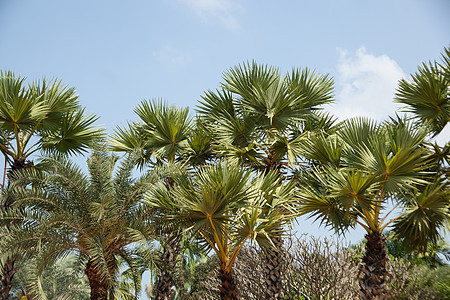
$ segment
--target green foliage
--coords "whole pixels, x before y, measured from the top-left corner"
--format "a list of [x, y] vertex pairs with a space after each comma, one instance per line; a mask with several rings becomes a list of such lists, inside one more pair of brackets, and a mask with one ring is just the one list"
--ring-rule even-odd
[[430, 123], [433, 135], [437, 135], [442, 131], [449, 121], [450, 115], [450, 48], [446, 47], [443, 52], [441, 62], [434, 62], [424, 63], [419, 67], [416, 73], [411, 75], [412, 79], [409, 81], [402, 79], [397, 90], [395, 101], [406, 105], [404, 111], [412, 113], [414, 118], [417, 118], [419, 122]]
[[[344, 121], [339, 131], [334, 134], [328, 135], [317, 133], [302, 147], [302, 153], [311, 163], [313, 167], [305, 168], [297, 174], [302, 187], [300, 194], [302, 200], [301, 211], [305, 214], [309, 214], [342, 233], [349, 227], [358, 224], [368, 232], [380, 232], [392, 224], [396, 235], [407, 240], [411, 247], [423, 250], [428, 240], [436, 242], [440, 236], [438, 229], [444, 226], [449, 217], [449, 200], [445, 186], [449, 184], [430, 170], [436, 163], [431, 148], [426, 145], [426, 127], [417, 128], [401, 119], [395, 122], [377, 124], [365, 119], [360, 118]], [[400, 216], [393, 218], [381, 217], [381, 213], [390, 200], [401, 207]]]
[[404, 258], [415, 264], [419, 264], [428, 266], [430, 268], [436, 268], [440, 266], [446, 266], [450, 260], [450, 247], [447, 242], [443, 239], [439, 240], [437, 243], [429, 242], [427, 244], [425, 252], [410, 251], [406, 241], [396, 238], [394, 234], [390, 232], [385, 234], [386, 238], [386, 249], [388, 254], [393, 258]]
[[[165, 220], [181, 222], [206, 249], [211, 249], [217, 254], [224, 269], [230, 272], [237, 255], [246, 241], [255, 241], [269, 249], [271, 242], [270, 236], [280, 236], [279, 225], [287, 221], [286, 212], [280, 209], [287, 202], [294, 196], [292, 186], [288, 184], [279, 184], [279, 178], [271, 173], [265, 176], [260, 175], [252, 181], [250, 171], [245, 171], [232, 164], [224, 162], [218, 165], [206, 166], [191, 176], [174, 177], [176, 188], [169, 190], [162, 184], [156, 185], [148, 195], [148, 200], [151, 205], [159, 209], [164, 209]], [[272, 205], [271, 209], [267, 209], [266, 205], [269, 201]]]
[[333, 80], [327, 75], [319, 75], [307, 69], [295, 69], [291, 72], [282, 77], [276, 68], [257, 64], [253, 62], [237, 66], [225, 72], [220, 90], [206, 92], [197, 109], [206, 127], [211, 133], [214, 149], [218, 155], [234, 159], [257, 170], [281, 169], [297, 161], [298, 151], [301, 134], [306, 130], [329, 129], [334, 121], [328, 116], [316, 112], [320, 105], [332, 102]]
[[117, 128], [111, 139], [112, 151], [119, 151], [139, 153], [137, 163], [142, 167], [147, 164], [153, 164], [156, 162], [159, 166], [163, 162], [172, 164], [178, 159], [193, 165], [201, 164], [211, 158], [212, 154], [210, 149], [210, 138], [203, 128], [199, 121], [193, 122], [189, 116], [187, 108], [181, 108], [156, 100], [150, 101], [144, 100], [136, 107], [135, 112], [141, 120], [129, 124], [127, 128]]
[[[57, 261], [42, 273], [42, 289], [48, 299], [89, 299], [89, 285], [86, 277], [83, 271], [80, 267], [77, 257], [72, 254]], [[12, 292], [13, 296], [19, 298], [23, 296], [30, 296], [33, 295], [28, 292], [28, 287], [33, 278], [33, 274], [36, 262], [33, 258], [28, 260], [22, 260], [18, 262], [18, 271], [14, 278], [14, 284]]]
[[[142, 200], [144, 194], [156, 179], [153, 175], [146, 175], [136, 180], [132, 178], [131, 172], [135, 165], [134, 157], [129, 155], [115, 171], [117, 157], [100, 150], [94, 150], [88, 161], [89, 176], [85, 175], [78, 167], [69, 161], [60, 157], [44, 158], [38, 165], [38, 169], [28, 169], [14, 173], [14, 185], [16, 200], [12, 209], [3, 215], [2, 222], [9, 224], [8, 235], [3, 237], [0, 245], [3, 249], [13, 247], [28, 257], [34, 256], [36, 260], [33, 281], [30, 285], [32, 294], [46, 299], [42, 286], [42, 273], [61, 258], [73, 253], [79, 257], [78, 263], [83, 266], [88, 262], [93, 264], [99, 280], [113, 292], [117, 287], [117, 274], [122, 264], [126, 263], [133, 272], [137, 272], [136, 258], [144, 254], [134, 246], [153, 239], [151, 226], [145, 220], [150, 208]], [[15, 226], [10, 220], [22, 220]], [[137, 286], [134, 291], [140, 291]], [[134, 285], [139, 282], [134, 280]]]
[[48, 83], [45, 79], [41, 82], [33, 82], [26, 88], [23, 77], [15, 76], [11, 71], [0, 71], [0, 150], [11, 161], [26, 161], [30, 155], [40, 150], [53, 153], [65, 153], [69, 154], [80, 153], [86, 150], [91, 141], [101, 135], [102, 130], [94, 127], [94, 123], [98, 118], [91, 114], [86, 115], [80, 105], [74, 88], [69, 88], [56, 80]]

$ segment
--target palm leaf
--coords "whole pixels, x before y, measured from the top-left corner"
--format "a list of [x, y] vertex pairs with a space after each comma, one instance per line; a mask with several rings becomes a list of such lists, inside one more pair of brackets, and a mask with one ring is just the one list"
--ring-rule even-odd
[[411, 75], [412, 79], [409, 81], [402, 79], [397, 90], [395, 101], [406, 105], [404, 111], [413, 113], [412, 114], [423, 122], [431, 122], [433, 126], [433, 131], [434, 135], [440, 133], [448, 123], [450, 118], [450, 104], [449, 100], [450, 72], [450, 49], [445, 47], [442, 56], [442, 63], [423, 63], [418, 69], [416, 73]]

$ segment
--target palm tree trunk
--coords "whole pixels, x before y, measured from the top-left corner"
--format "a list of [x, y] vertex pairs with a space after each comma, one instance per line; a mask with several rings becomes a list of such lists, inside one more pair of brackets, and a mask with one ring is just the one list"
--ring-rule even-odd
[[219, 278], [221, 281], [221, 285], [219, 286], [219, 290], [220, 296], [222, 300], [237, 300], [238, 290], [234, 281], [234, 280], [233, 276], [231, 272], [227, 272], [226, 269], [225, 264], [221, 264]]
[[11, 298], [10, 292], [12, 288], [12, 281], [14, 274], [18, 270], [14, 268], [15, 260], [14, 258], [8, 258], [2, 266], [2, 275], [0, 283], [1, 291], [1, 299], [4, 300], [10, 300]]
[[177, 264], [179, 260], [178, 257], [180, 253], [180, 238], [176, 235], [168, 235], [167, 240], [163, 243], [161, 243], [164, 250], [162, 254], [161, 261], [158, 267], [159, 267], [158, 278], [155, 287], [155, 300], [169, 300], [174, 298], [174, 292], [171, 287], [175, 286], [175, 282], [173, 274], [177, 268]]
[[[15, 274], [17, 270], [15, 267], [15, 262], [18, 256], [14, 255], [6, 259], [5, 263], [1, 267], [0, 289], [1, 288], [0, 294], [2, 300], [7, 300], [11, 299], [10, 292], [12, 288], [12, 281]], [[8, 171], [8, 176], [10, 179], [10, 174], [16, 171], [32, 166], [32, 162], [28, 162], [21, 158], [22, 159], [15, 159], [11, 165], [11, 170]], [[12, 204], [9, 199], [6, 199], [4, 203], [0, 205], [0, 213], [8, 211], [8, 210]]]
[[358, 277], [360, 289], [360, 295], [361, 299], [374, 299], [379, 300], [384, 299], [388, 299], [388, 294], [384, 287], [388, 276], [390, 276], [386, 269], [387, 253], [386, 255], [385, 243], [383, 235], [379, 232], [375, 231], [365, 236], [367, 241], [365, 254], [359, 267]]
[[90, 259], [86, 266], [85, 273], [88, 279], [91, 291], [90, 295], [90, 299], [93, 300], [107, 300], [108, 298], [108, 287], [107, 283], [103, 280], [102, 280], [94, 266], [91, 260]]
[[276, 249], [268, 251], [265, 251], [265, 264], [264, 268], [265, 278], [265, 299], [270, 300], [283, 299], [283, 289], [282, 278], [283, 280], [282, 265], [283, 261], [282, 256], [283, 240], [280, 238], [274, 238], [273, 241]]

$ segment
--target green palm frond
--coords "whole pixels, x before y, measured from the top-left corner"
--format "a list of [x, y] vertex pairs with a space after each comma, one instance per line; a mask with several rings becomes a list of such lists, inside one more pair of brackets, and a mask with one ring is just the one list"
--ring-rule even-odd
[[69, 88], [57, 80], [51, 81], [34, 82], [25, 87], [23, 77], [17, 77], [11, 72], [2, 72], [0, 74], [0, 136], [1, 140], [0, 149], [8, 158], [14, 169], [20, 169], [29, 164], [27, 160], [34, 153], [40, 150], [72, 154], [86, 151], [89, 143], [100, 136], [103, 130], [92, 126], [99, 119], [91, 114], [84, 114], [84, 109], [81, 108], [74, 88]]
[[408, 242], [409, 248], [418, 250], [423, 252], [426, 251], [428, 242], [436, 243], [441, 237], [440, 228], [445, 226], [450, 217], [450, 209], [448, 185], [438, 182], [433, 183], [433, 184], [426, 186], [420, 194], [414, 196], [405, 208], [403, 213], [395, 222], [393, 226], [393, 230], [396, 236]]
[[255, 127], [255, 119], [236, 105], [233, 95], [229, 92], [225, 91], [218, 91], [215, 93], [209, 91], [202, 97], [204, 101], [200, 101], [201, 106], [198, 107], [197, 111], [201, 114], [201, 118], [205, 120], [205, 124], [214, 135], [213, 136], [219, 144], [230, 144], [239, 147], [246, 147], [253, 138]]
[[339, 167], [341, 160], [342, 153], [344, 148], [344, 144], [342, 140], [336, 135], [332, 135], [327, 137], [322, 133], [310, 133], [304, 137], [301, 144], [299, 146], [301, 155], [305, 158], [311, 160], [327, 164], [331, 164], [337, 167]]
[[55, 131], [59, 129], [60, 123], [60, 118], [64, 116], [68, 112], [74, 112], [81, 109], [76, 92], [75, 88], [70, 88], [67, 86], [63, 85], [62, 81], [56, 80], [49, 82], [43, 78], [42, 82], [34, 82], [30, 84], [30, 90], [37, 101], [47, 108], [46, 116], [43, 118], [41, 126], [42, 130], [51, 131]]
[[250, 99], [255, 98], [256, 86], [264, 90], [271, 86], [274, 82], [278, 81], [280, 76], [278, 69], [271, 66], [257, 64], [253, 61], [252, 63], [248, 62], [230, 69], [224, 73], [223, 77], [224, 81], [223, 86], [228, 90], [233, 93], [241, 95], [245, 99], [249, 100]]
[[152, 163], [152, 157], [158, 161], [165, 161], [171, 163], [175, 162], [176, 158], [185, 150], [188, 145], [187, 141], [189, 133], [191, 129], [191, 120], [188, 114], [188, 109], [176, 107], [157, 99], [150, 101], [144, 100], [136, 107], [135, 112], [140, 119], [140, 122], [134, 122], [128, 125], [128, 129], [117, 128], [111, 140], [113, 151], [138, 152], [141, 154], [141, 160], [137, 163], [141, 166], [147, 163]]
[[304, 120], [301, 124], [301, 128], [297, 128], [299, 124], [295, 124], [293, 127], [293, 131], [295, 131], [298, 133], [304, 132], [308, 132], [321, 131], [330, 134], [334, 133], [338, 128], [336, 125], [336, 119], [332, 114], [322, 112], [322, 111], [315, 110], [306, 116]]
[[[153, 230], [145, 217], [151, 209], [143, 200], [143, 196], [150, 186], [159, 177], [147, 175], [140, 179], [132, 179], [135, 157], [127, 157], [116, 171], [117, 157], [96, 148], [88, 161], [89, 176], [85, 176], [81, 170], [65, 158], [47, 158], [38, 164], [36, 169], [26, 169], [14, 173], [15, 181], [11, 187], [15, 192], [16, 200], [13, 207], [0, 220], [10, 223], [8, 239], [1, 239], [0, 247], [13, 246], [26, 255], [36, 255], [36, 251], [43, 254], [38, 260], [40, 272], [62, 256], [74, 252], [85, 257], [84, 264], [88, 261], [95, 267], [98, 277], [113, 290], [117, 284], [117, 273], [119, 269], [119, 256], [123, 257], [129, 254], [127, 247], [152, 239]], [[34, 281], [34, 285], [39, 293], [39, 281]]]
[[188, 108], [183, 109], [171, 106], [155, 100], [154, 102], [144, 101], [136, 108], [135, 112], [148, 127], [148, 129], [144, 128], [146, 132], [146, 146], [153, 150], [153, 154], [158, 158], [166, 159], [172, 163], [175, 159], [175, 155], [183, 149], [186, 145], [187, 133], [190, 128], [190, 120], [188, 117]]
[[66, 115], [59, 119], [59, 126], [57, 130], [44, 132], [42, 140], [42, 149], [49, 153], [51, 152], [58, 153], [78, 154], [86, 151], [93, 141], [100, 139], [104, 130], [92, 125], [98, 120], [98, 117], [92, 114], [84, 114], [84, 108], [73, 113], [66, 114]]
[[[274, 142], [268, 144], [267, 147], [270, 154], [270, 160], [269, 164], [275, 162], [283, 162], [287, 159], [287, 160], [292, 167], [298, 160], [297, 158], [301, 156], [301, 148], [303, 144], [307, 138], [305, 133], [300, 134], [296, 136], [281, 134], [275, 131], [272, 135], [274, 139]], [[261, 146], [257, 148], [262, 148]]]
[[13, 131], [17, 128], [24, 130], [36, 130], [36, 126], [41, 119], [49, 112], [48, 107], [38, 100], [38, 97], [28, 90], [23, 87], [24, 79], [20, 77], [16, 77], [12, 72], [1, 72], [0, 74], [0, 125], [4, 131]]
[[333, 102], [334, 80], [328, 75], [320, 75], [315, 72], [307, 68], [302, 69], [298, 68], [294, 68], [288, 75], [286, 80], [289, 92], [297, 99], [301, 101], [295, 105], [297, 109], [316, 110], [319, 106]]
[[304, 136], [306, 130], [331, 130], [334, 122], [331, 117], [318, 113], [319, 106], [331, 102], [332, 98], [333, 81], [327, 75], [323, 76], [307, 69], [295, 69], [289, 74], [281, 76], [277, 68], [248, 62], [232, 68], [224, 73], [223, 78], [222, 89], [215, 92], [210, 91], [206, 92], [197, 109], [206, 127], [212, 136], [214, 150], [219, 157], [226, 157], [247, 165], [257, 171], [275, 169], [283, 172], [287, 169], [291, 169], [300, 161], [301, 145], [304, 141]]
[[116, 127], [115, 131], [110, 140], [111, 150], [114, 151], [132, 152], [143, 147], [142, 142], [143, 142], [142, 138], [143, 132], [141, 124], [136, 122], [132, 122], [127, 124], [127, 128]]
[[162, 184], [156, 184], [146, 196], [149, 204], [162, 212], [166, 220], [173, 222], [178, 222], [201, 244], [203, 248], [215, 251], [226, 268], [231, 270], [234, 261], [243, 244], [252, 240], [258, 242], [267, 247], [272, 244], [271, 238], [282, 235], [284, 225], [291, 219], [287, 216], [296, 214], [292, 200], [296, 195], [293, 188], [295, 184], [282, 181], [276, 172], [270, 172], [265, 175], [261, 174], [252, 180], [250, 170], [245, 170], [232, 163], [224, 161], [217, 165], [204, 166], [196, 172], [175, 178], [175, 188], [169, 190]]
[[335, 230], [338, 233], [343, 233], [351, 227], [355, 225], [354, 219], [348, 217], [355, 214], [344, 208], [339, 200], [330, 196], [329, 192], [320, 187], [326, 186], [326, 178], [320, 173], [313, 174], [315, 175], [309, 174], [308, 178], [303, 178], [304, 182], [301, 188], [298, 195], [300, 202], [299, 215], [308, 215], [308, 217], [320, 222], [320, 225], [328, 226]]
[[109, 140], [110, 148], [112, 151], [121, 152], [132, 153], [136, 158], [136, 165], [142, 169], [151, 159], [152, 155], [152, 150], [145, 147], [145, 141], [142, 137], [144, 136], [143, 126], [136, 122], [128, 123], [128, 127], [123, 128], [119, 127], [116, 128], [114, 133]]
[[236, 111], [241, 111], [242, 114], [249, 115], [253, 118], [261, 129], [267, 129], [274, 128], [278, 130], [283, 131], [293, 123], [302, 121], [312, 109], [317, 109], [319, 105], [323, 105], [332, 101], [332, 97], [333, 81], [327, 76], [319, 76], [307, 69], [302, 70], [298, 69], [294, 69], [291, 74], [285, 77], [281, 77], [278, 70], [273, 67], [265, 65], [258, 65], [254, 62], [237, 66], [224, 73], [224, 82], [221, 86], [236, 96], [235, 103], [241, 107]]
[[[301, 214], [309, 214], [315, 217], [325, 224], [339, 230], [357, 223], [363, 227], [369, 232], [380, 231], [396, 219], [380, 218], [381, 211], [387, 206], [388, 199], [409, 206], [417, 201], [416, 197], [420, 197], [417, 191], [422, 190], [436, 180], [436, 172], [432, 171], [436, 163], [436, 158], [426, 142], [427, 131], [426, 127], [419, 127], [405, 120], [401, 120], [377, 124], [366, 119], [352, 119], [344, 122], [340, 130], [334, 135], [327, 136], [322, 133], [313, 134], [302, 146], [304, 157], [310, 160], [314, 167], [302, 168], [299, 179], [301, 206]], [[423, 212], [416, 209], [416, 213]]]
[[[356, 206], [362, 210], [361, 214], [363, 218], [366, 217], [363, 212], [365, 211], [369, 211], [376, 206], [381, 206], [383, 203], [378, 203], [377, 199], [374, 199], [373, 195], [378, 187], [378, 183], [375, 179], [374, 175], [361, 170], [349, 169], [343, 170], [339, 172], [329, 169], [330, 176], [329, 178], [331, 187], [330, 194], [331, 197], [335, 197], [345, 210], [349, 211]], [[361, 211], [356, 208], [357, 213]]]
[[179, 160], [185, 162], [190, 165], [195, 166], [203, 165], [215, 157], [211, 144], [213, 142], [211, 134], [205, 127], [202, 122], [198, 117], [195, 123], [195, 127], [191, 129], [191, 130], [188, 134], [187, 142], [188, 144], [185, 150], [180, 155]]
[[285, 219], [289, 220], [292, 216], [296, 214], [297, 206], [297, 201], [295, 201], [297, 196], [297, 190], [295, 186], [296, 183], [292, 180], [288, 181], [283, 180], [283, 179], [277, 171], [271, 170], [272, 171], [261, 173], [257, 173], [252, 182], [253, 189], [258, 196], [254, 201], [263, 203], [265, 207], [264, 210], [268, 213], [272, 211], [278, 211], [284, 214]]
[[374, 121], [367, 118], [360, 117], [347, 120], [342, 123], [337, 133], [339, 136], [345, 143], [354, 147], [359, 147], [367, 144], [370, 138], [371, 137], [377, 134], [377, 125]]
[[423, 63], [418, 69], [416, 73], [411, 75], [412, 79], [408, 81], [404, 79], [400, 80], [399, 86], [397, 90], [395, 101], [406, 105], [404, 110], [411, 113], [417, 118], [423, 122], [431, 122], [433, 127], [432, 131], [434, 135], [440, 133], [448, 123], [450, 118], [450, 63], [450, 48], [447, 47], [442, 54], [442, 63]]

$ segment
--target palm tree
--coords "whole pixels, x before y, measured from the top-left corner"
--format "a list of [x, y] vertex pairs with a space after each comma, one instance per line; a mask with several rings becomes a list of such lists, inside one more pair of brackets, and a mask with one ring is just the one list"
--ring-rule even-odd
[[413, 113], [413, 117], [419, 119], [420, 122], [430, 123], [433, 135], [439, 134], [449, 122], [450, 118], [450, 47], [445, 47], [442, 55], [442, 59], [441, 63], [435, 62], [424, 63], [418, 68], [418, 72], [411, 75], [411, 82], [404, 79], [400, 80], [396, 95], [395, 101], [406, 105], [404, 111]]
[[[84, 114], [84, 110], [80, 105], [74, 88], [69, 88], [58, 81], [49, 82], [45, 81], [31, 83], [27, 88], [24, 83], [24, 78], [15, 75], [9, 71], [0, 71], [0, 150], [5, 156], [13, 172], [33, 165], [29, 158], [35, 153], [41, 151], [52, 153], [63, 153], [70, 154], [83, 152], [91, 141], [103, 131], [92, 126], [97, 119], [94, 115]], [[14, 273], [15, 256], [11, 253], [11, 256], [0, 264], [2, 275], [0, 282], [1, 294], [2, 299], [8, 299]], [[9, 199], [2, 199], [0, 206], [0, 211], [7, 211], [12, 204]]]
[[[433, 172], [429, 172], [430, 165], [434, 164], [432, 156], [433, 152], [425, 144], [427, 131], [424, 127], [418, 128], [403, 120], [378, 124], [362, 118], [345, 121], [341, 129], [334, 134], [328, 135], [320, 133], [311, 136], [303, 145], [303, 155], [310, 160], [311, 166], [303, 169], [299, 178], [304, 188], [300, 191], [301, 211], [342, 233], [350, 227], [358, 225], [366, 230], [366, 251], [360, 266], [360, 294], [363, 299], [380, 299], [386, 297], [384, 287], [388, 274], [385, 265], [387, 259], [384, 238], [382, 232], [390, 226], [397, 237], [403, 239], [413, 248], [424, 250], [428, 240], [435, 243], [440, 237], [439, 230], [450, 217], [450, 204], [448, 194], [448, 182], [442, 179], [437, 180]], [[395, 205], [389, 213], [384, 211], [390, 201]]]
[[270, 199], [275, 203], [283, 204], [291, 200], [294, 195], [291, 183], [279, 184], [279, 179], [276, 173], [270, 172], [265, 175], [261, 174], [251, 181], [251, 171], [239, 168], [233, 164], [223, 162], [217, 165], [204, 166], [194, 174], [175, 177], [174, 181], [175, 189], [167, 190], [164, 185], [159, 184], [148, 193], [148, 201], [154, 207], [164, 211], [166, 219], [179, 223], [197, 239], [205, 249], [213, 250], [219, 259], [219, 276], [221, 280], [220, 295], [222, 299], [237, 299], [238, 292], [232, 271], [233, 265], [238, 254], [246, 242], [255, 241], [267, 248], [273, 247], [272, 238], [282, 234], [278, 226], [285, 223], [288, 219], [285, 212], [281, 213], [276, 207], [271, 210], [267, 210], [266, 202]]
[[[433, 137], [437, 136], [447, 125], [450, 119], [450, 48], [446, 47], [443, 52], [441, 62], [425, 63], [418, 67], [418, 71], [411, 75], [411, 81], [403, 79], [400, 81], [397, 90], [395, 101], [406, 105], [403, 110], [412, 114], [412, 118], [419, 127], [424, 123], [428, 125], [430, 133]], [[436, 173], [436, 180], [443, 176], [448, 180], [450, 173], [449, 162], [450, 164], [450, 143], [446, 142], [445, 146], [440, 146], [437, 142], [431, 143], [430, 141], [429, 146], [434, 152], [433, 157], [435, 164], [430, 171]], [[450, 221], [447, 225], [447, 229], [450, 228]]]
[[[85, 300], [89, 299], [89, 284], [83, 270], [80, 270], [79, 264], [76, 255], [71, 254], [66, 257], [61, 258], [54, 264], [48, 267], [42, 274], [42, 289], [49, 299], [77, 299]], [[14, 278], [14, 285], [12, 291], [14, 299], [33, 299], [32, 293], [29, 293], [28, 284], [34, 280], [33, 276], [36, 262], [33, 258], [29, 260], [18, 260], [19, 269]]]
[[[333, 80], [327, 75], [319, 75], [308, 69], [295, 69], [282, 77], [276, 68], [257, 64], [253, 62], [234, 67], [223, 74], [222, 90], [206, 92], [197, 110], [212, 135], [214, 149], [217, 155], [233, 159], [247, 166], [253, 170], [265, 172], [275, 170], [280, 177], [289, 176], [295, 166], [299, 162], [299, 145], [307, 131], [320, 129], [330, 130], [334, 121], [329, 116], [318, 113], [320, 105], [332, 102]], [[266, 258], [266, 299], [275, 299], [282, 298], [282, 284], [281, 259], [277, 252], [269, 251]], [[276, 238], [273, 242], [281, 253], [282, 240]]]
[[38, 151], [43, 150], [50, 153], [66, 153], [71, 154], [84, 152], [93, 139], [98, 137], [102, 130], [92, 126], [98, 118], [91, 114], [85, 115], [84, 110], [80, 105], [74, 88], [69, 88], [56, 80], [49, 83], [44, 79], [41, 83], [35, 82], [26, 87], [24, 85], [24, 78], [15, 76], [12, 72], [2, 72], [0, 74], [0, 151], [5, 155], [13, 170], [21, 169], [31, 165], [30, 156]]
[[[180, 161], [189, 166], [201, 165], [211, 158], [210, 140], [198, 120], [194, 124], [188, 114], [188, 109], [176, 107], [157, 100], [148, 101], [144, 100], [134, 109], [141, 121], [129, 124], [127, 128], [117, 128], [111, 140], [112, 151], [131, 152], [140, 152], [139, 163], [141, 167], [148, 166], [152, 169], [168, 166]], [[173, 273], [178, 263], [181, 249], [180, 245], [182, 234], [170, 227], [164, 226], [158, 226], [161, 230], [159, 236], [163, 249], [159, 263], [159, 273], [155, 288], [155, 299], [170, 299], [173, 295], [172, 287], [176, 284]], [[167, 176], [163, 176], [166, 188], [172, 188], [173, 180], [168, 172]], [[164, 216], [159, 214], [156, 218], [152, 218], [156, 225], [165, 225]]]
[[[22, 220], [17, 226], [10, 226], [9, 236], [2, 239], [1, 247], [13, 247], [30, 255], [38, 255], [38, 262], [33, 292], [38, 298], [46, 299], [41, 289], [40, 276], [46, 265], [50, 265], [57, 259], [76, 252], [80, 261], [84, 266], [84, 271], [88, 279], [91, 291], [90, 299], [108, 299], [108, 294], [117, 288], [116, 276], [120, 267], [120, 257], [137, 273], [135, 258], [140, 255], [137, 244], [153, 240], [152, 229], [145, 217], [150, 213], [150, 209], [142, 200], [144, 194], [156, 179], [149, 174], [135, 181], [132, 177], [132, 171], [136, 162], [130, 155], [113, 174], [118, 158], [101, 150], [94, 150], [88, 161], [89, 177], [84, 175], [80, 169], [68, 161], [60, 158], [45, 158], [39, 166], [44, 172], [28, 169], [14, 175], [14, 183], [21, 185], [15, 187], [17, 200], [13, 207], [3, 218], [3, 222]], [[140, 290], [136, 286], [135, 291]]]

